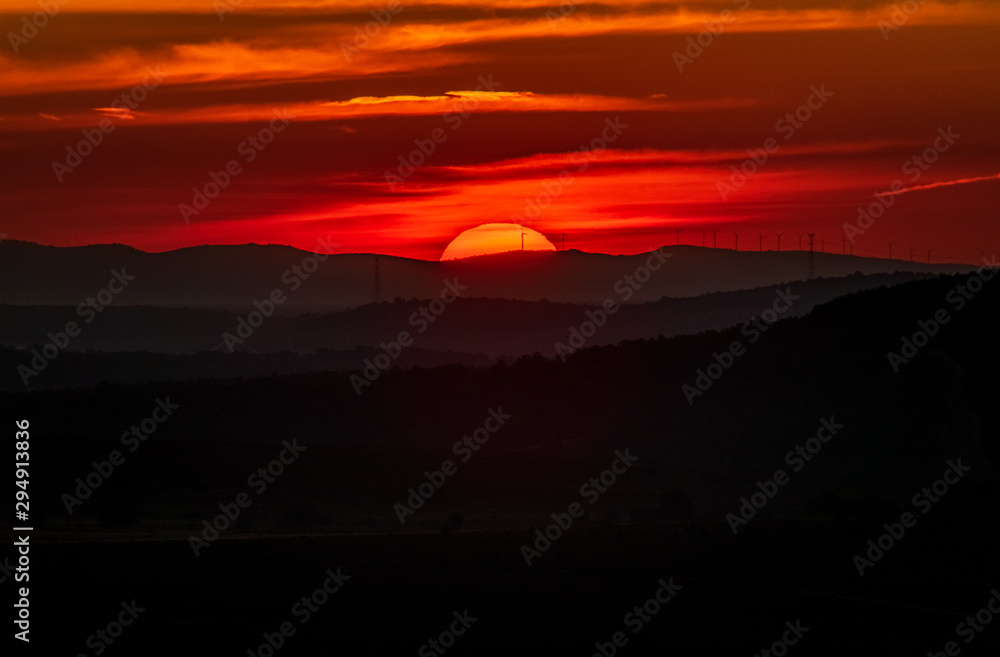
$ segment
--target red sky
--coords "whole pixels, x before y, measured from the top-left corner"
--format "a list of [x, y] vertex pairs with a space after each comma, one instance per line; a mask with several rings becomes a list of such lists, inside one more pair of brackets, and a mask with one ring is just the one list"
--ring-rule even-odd
[[[341, 250], [437, 259], [454, 236], [483, 223], [518, 221], [569, 247], [611, 253], [633, 253], [673, 243], [679, 226], [683, 243], [701, 244], [703, 229], [717, 229], [718, 246], [756, 248], [763, 232], [765, 248], [797, 248], [799, 233], [815, 232], [828, 251], [841, 252], [845, 223], [857, 224], [858, 208], [883, 200], [892, 204], [854, 240], [854, 254], [886, 256], [892, 240], [896, 257], [932, 250], [933, 261], [973, 262], [1000, 249], [1000, 7], [991, 2], [926, 2], [910, 15], [893, 14], [892, 3], [856, 0], [563, 3], [564, 20], [554, 21], [559, 3], [462, 0], [392, 2], [245, 0], [220, 17], [209, 0], [122, 1], [70, 0], [35, 32], [24, 28], [23, 18], [39, 11], [37, 3], [14, 0], [0, 8], [0, 110], [0, 234], [57, 246], [120, 241], [152, 252], [205, 243], [281, 243], [311, 249], [318, 237], [331, 235]], [[207, 207], [185, 219], [181, 208], [234, 159], [239, 172]], [[52, 168], [103, 120], [108, 133], [72, 170]], [[749, 154], [770, 144], [773, 151], [747, 180], [720, 193], [720, 186]], [[148, 68], [163, 73], [162, 82], [133, 100], [134, 109], [112, 108], [118, 98], [148, 77]], [[259, 150], [244, 142], [270, 124], [276, 110], [292, 118]], [[936, 145], [932, 162], [919, 169], [905, 163]], [[800, 110], [801, 123], [781, 122], [811, 98], [814, 110]], [[709, 21], [719, 34], [701, 34], [702, 52], [690, 45]], [[897, 181], [911, 191], [881, 196]], [[369, 42], [354, 38], [367, 27]]]

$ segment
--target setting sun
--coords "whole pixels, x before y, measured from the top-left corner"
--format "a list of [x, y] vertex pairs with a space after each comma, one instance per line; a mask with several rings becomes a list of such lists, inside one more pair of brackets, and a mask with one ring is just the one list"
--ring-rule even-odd
[[481, 225], [475, 228], [464, 231], [449, 244], [439, 260], [447, 260], [519, 250], [540, 251], [552, 251], [557, 250], [546, 237], [538, 232], [513, 223], [492, 223]]

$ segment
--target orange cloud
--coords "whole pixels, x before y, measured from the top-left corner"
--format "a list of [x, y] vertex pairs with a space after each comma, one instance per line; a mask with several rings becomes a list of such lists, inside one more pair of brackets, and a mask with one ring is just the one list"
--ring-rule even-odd
[[[342, 101], [319, 101], [282, 105], [283, 109], [300, 121], [315, 121], [357, 119], [390, 116], [417, 116], [501, 112], [602, 112], [647, 111], [676, 112], [705, 111], [746, 107], [755, 104], [751, 99], [727, 97], [713, 100], [671, 101], [661, 98], [630, 98], [582, 94], [540, 94], [524, 91], [495, 91], [465, 90], [448, 92], [435, 96], [419, 96], [411, 95], [376, 97], [371, 96], [357, 97]], [[135, 119], [138, 115], [144, 125], [204, 123], [261, 122], [272, 118], [275, 105], [256, 103], [252, 104], [201, 107], [131, 112], [126, 108], [93, 108], [99, 112], [116, 118]], [[62, 127], [87, 127], [95, 122], [90, 110], [66, 114]], [[34, 116], [7, 116], [16, 127], [27, 126], [37, 129], [46, 127]]]
[[902, 194], [945, 187], [988, 181], [1000, 180], [1000, 174], [995, 175], [967, 178], [926, 184], [902, 189], [896, 191], [892, 191], [876, 194], [876, 196], [889, 196]]

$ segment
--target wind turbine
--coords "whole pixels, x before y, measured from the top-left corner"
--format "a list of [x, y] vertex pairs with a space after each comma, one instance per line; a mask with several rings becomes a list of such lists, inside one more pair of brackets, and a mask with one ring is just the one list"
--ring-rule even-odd
[[893, 245], [896, 243], [892, 241], [888, 241], [889, 249], [889, 258], [891, 261], [892, 257], [892, 253]]
[[735, 232], [735, 243], [734, 250], [737, 251], [738, 251], [738, 242], [739, 232]]
[[780, 254], [780, 243], [783, 233], [776, 233], [777, 237], [777, 250]]
[[799, 239], [798, 244], [798, 250], [801, 251], [802, 249], [802, 239], [805, 234], [806, 233], [797, 233]]
[[759, 232], [759, 251], [762, 252], [762, 247], [764, 238], [764, 234], [761, 232]]

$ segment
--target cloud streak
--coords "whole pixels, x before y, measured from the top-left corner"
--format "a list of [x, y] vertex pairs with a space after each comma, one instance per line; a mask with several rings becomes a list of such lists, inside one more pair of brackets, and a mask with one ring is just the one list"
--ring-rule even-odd
[[994, 175], [968, 178], [932, 183], [905, 188], [894, 191], [884, 192], [874, 195], [877, 196], [894, 196], [918, 191], [922, 191], [967, 184], [989, 181], [993, 181], [1000, 180], [1000, 173]]

